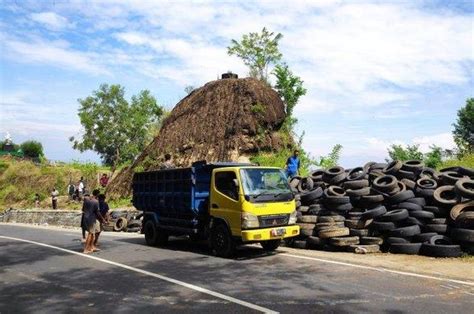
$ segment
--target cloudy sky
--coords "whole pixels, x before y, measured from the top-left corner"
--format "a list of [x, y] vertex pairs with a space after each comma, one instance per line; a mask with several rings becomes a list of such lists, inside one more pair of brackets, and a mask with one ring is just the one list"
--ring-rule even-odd
[[82, 154], [71, 149], [68, 137], [79, 134], [80, 124], [77, 116], [78, 98], [85, 98], [102, 83], [123, 84], [129, 97], [143, 89], [149, 89], [162, 105], [170, 109], [185, 95], [184, 89], [186, 85], [201, 86], [229, 69], [243, 77], [249, 72], [239, 59], [226, 55], [226, 49], [231, 39], [238, 39], [245, 33], [259, 31], [264, 27], [284, 35], [280, 47], [286, 61], [295, 74], [301, 76], [308, 91], [296, 108], [299, 132], [305, 131], [304, 147], [315, 156], [327, 154], [336, 143], [344, 145], [340, 164], [350, 167], [372, 160], [383, 160], [387, 155], [387, 147], [392, 144], [419, 144], [423, 151], [433, 144], [447, 148], [454, 147], [451, 132], [457, 111], [474, 92], [474, 1], [262, 1], [258, 2], [228, 1], [76, 1], [70, 0], [40, 1], [0, 0], [0, 136], [9, 131], [16, 143], [32, 138], [43, 142], [47, 158], [55, 160], [100, 160], [93, 152]]

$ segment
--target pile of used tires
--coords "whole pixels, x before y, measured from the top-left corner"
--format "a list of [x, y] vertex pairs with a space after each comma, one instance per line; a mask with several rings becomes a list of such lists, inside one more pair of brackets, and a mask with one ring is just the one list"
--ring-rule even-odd
[[341, 167], [335, 167], [325, 170], [316, 170], [307, 177], [294, 177], [290, 179], [290, 184], [296, 196], [299, 226], [301, 231], [299, 236], [288, 241], [287, 245], [298, 248], [367, 253], [383, 251], [398, 254], [417, 254], [435, 257], [458, 257], [464, 252], [474, 255], [474, 170], [461, 167], [446, 168], [439, 171], [426, 167], [419, 161], [413, 160], [404, 162], [396, 161], [387, 164], [371, 162], [362, 167], [346, 170]]
[[129, 232], [140, 232], [142, 227], [142, 217], [143, 215], [139, 212], [114, 211], [112, 211], [109, 215], [108, 223], [102, 226], [104, 231], [109, 231], [122, 232], [120, 231]]

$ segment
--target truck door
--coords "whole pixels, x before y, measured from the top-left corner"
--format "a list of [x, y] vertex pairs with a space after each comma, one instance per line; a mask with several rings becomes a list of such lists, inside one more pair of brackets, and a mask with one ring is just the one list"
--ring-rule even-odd
[[211, 216], [224, 219], [228, 224], [231, 230], [232, 235], [240, 236], [241, 228], [241, 212], [240, 187], [237, 183], [237, 176], [235, 172], [230, 170], [223, 170], [215, 169], [214, 172], [211, 188], [210, 205], [210, 210]]

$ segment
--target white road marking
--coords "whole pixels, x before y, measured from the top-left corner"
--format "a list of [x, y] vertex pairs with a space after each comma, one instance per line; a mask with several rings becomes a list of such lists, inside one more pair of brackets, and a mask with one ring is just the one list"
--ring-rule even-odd
[[279, 313], [275, 311], [229, 296], [201, 287], [178, 280], [169, 277], [144, 270], [104, 259], [98, 257], [85, 254], [66, 249], [43, 243], [17, 238], [4, 236], [0, 236], [0, 238], [28, 243], [49, 248], [68, 253], [115, 266], [152, 277], [190, 289], [225, 300], [234, 303], [241, 305], [245, 307], [265, 313]]
[[447, 278], [433, 276], [420, 274], [411, 272], [406, 272], [388, 269], [369, 266], [360, 265], [344, 262], [334, 261], [318, 258], [313, 257], [301, 256], [285, 253], [281, 253], [275, 256], [284, 256], [301, 259], [316, 261], [327, 263], [340, 265], [377, 271], [382, 272], [392, 273], [400, 275], [416, 277], [421, 278], [430, 279], [448, 282], [456, 283], [470, 286], [474, 286], [474, 282], [470, 281], [466, 281], [458, 280]]
[[440, 285], [440, 287], [450, 290], [454, 289], [453, 288], [447, 285]]

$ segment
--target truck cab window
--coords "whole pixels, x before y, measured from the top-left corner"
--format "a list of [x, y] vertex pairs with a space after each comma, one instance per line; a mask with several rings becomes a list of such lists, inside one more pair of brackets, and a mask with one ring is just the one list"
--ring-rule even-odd
[[236, 180], [236, 174], [233, 172], [219, 172], [215, 174], [215, 185], [217, 190], [223, 194], [235, 200], [238, 200], [238, 191], [234, 180]]

